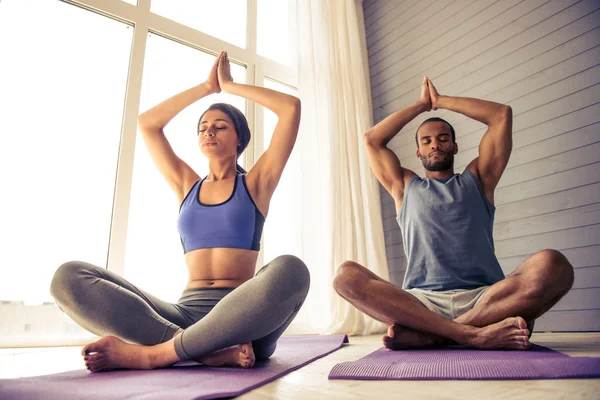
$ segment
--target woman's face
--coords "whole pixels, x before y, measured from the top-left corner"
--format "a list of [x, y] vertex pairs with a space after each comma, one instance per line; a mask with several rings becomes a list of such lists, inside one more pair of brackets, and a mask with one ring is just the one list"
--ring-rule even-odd
[[237, 157], [237, 150], [239, 142], [235, 126], [227, 114], [219, 110], [210, 110], [205, 113], [202, 118], [199, 125], [198, 140], [202, 152], [207, 158]]

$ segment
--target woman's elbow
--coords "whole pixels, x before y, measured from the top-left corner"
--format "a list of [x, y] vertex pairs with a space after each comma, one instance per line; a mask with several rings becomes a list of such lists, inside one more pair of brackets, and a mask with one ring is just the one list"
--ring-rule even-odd
[[149, 115], [147, 111], [137, 116], [137, 121], [139, 129], [143, 132], [149, 132], [159, 130], [165, 127], [159, 123], [153, 115]]
[[147, 115], [146, 112], [139, 114], [137, 118], [137, 123], [139, 127], [141, 127], [148, 126], [150, 123], [150, 119], [148, 115]]
[[279, 117], [288, 116], [296, 119], [300, 117], [301, 113], [301, 103], [300, 99], [294, 96], [289, 96], [284, 103], [285, 106], [280, 109], [277, 113]]
[[294, 96], [290, 96], [289, 102], [290, 108], [299, 113], [301, 110], [301, 101], [298, 97]]

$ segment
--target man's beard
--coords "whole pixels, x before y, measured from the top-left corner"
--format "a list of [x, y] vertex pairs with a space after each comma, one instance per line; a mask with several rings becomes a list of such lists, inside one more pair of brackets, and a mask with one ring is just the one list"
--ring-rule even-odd
[[451, 152], [447, 153], [444, 153], [444, 158], [440, 160], [435, 161], [431, 161], [428, 156], [422, 156], [421, 159], [423, 165], [426, 170], [434, 172], [435, 171], [445, 171], [449, 170], [453, 168], [454, 154]]

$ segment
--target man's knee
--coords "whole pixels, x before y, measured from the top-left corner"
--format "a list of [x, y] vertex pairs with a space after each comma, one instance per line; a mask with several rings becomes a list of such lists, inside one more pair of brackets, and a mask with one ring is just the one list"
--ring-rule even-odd
[[333, 287], [337, 293], [344, 297], [348, 297], [355, 298], [360, 292], [359, 286], [364, 282], [364, 278], [361, 272], [362, 267], [357, 263], [350, 261], [344, 261], [337, 269], [333, 282]]
[[567, 292], [572, 287], [574, 279], [574, 271], [572, 266], [564, 255], [559, 251], [552, 249], [546, 249], [534, 254], [536, 264], [540, 267], [535, 269], [538, 273], [532, 283], [534, 294], [545, 295], [550, 287], [556, 287], [563, 294]]

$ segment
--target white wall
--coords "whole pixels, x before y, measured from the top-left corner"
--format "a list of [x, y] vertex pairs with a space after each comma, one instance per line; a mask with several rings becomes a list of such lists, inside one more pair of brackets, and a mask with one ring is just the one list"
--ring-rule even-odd
[[[422, 76], [427, 74], [442, 94], [482, 98], [511, 105], [513, 112], [513, 154], [497, 189], [495, 200], [497, 208], [494, 230], [496, 252], [505, 274], [511, 273], [528, 256], [543, 248], [554, 248], [563, 252], [575, 267], [575, 282], [572, 290], [551, 310], [536, 323], [536, 331], [600, 331], [600, 0], [365, 0], [363, 4], [368, 48], [375, 122], [418, 99]], [[455, 159], [455, 171], [460, 172], [477, 154], [477, 146], [485, 130], [484, 125], [455, 113], [440, 111], [420, 116], [402, 130], [388, 145], [400, 158], [402, 164], [423, 176], [423, 169], [415, 154], [414, 134], [420, 121], [435, 115], [447, 119], [456, 128], [459, 151]], [[400, 285], [405, 271], [406, 259], [391, 197], [382, 189], [382, 213], [390, 275], [393, 282]]]

